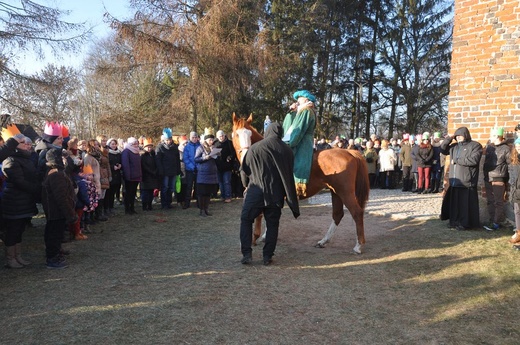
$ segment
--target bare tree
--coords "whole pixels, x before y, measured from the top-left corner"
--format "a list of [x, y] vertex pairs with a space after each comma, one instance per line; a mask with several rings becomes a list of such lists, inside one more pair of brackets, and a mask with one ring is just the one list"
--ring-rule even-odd
[[[0, 1], [0, 82], [5, 78], [9, 77], [18, 80], [25, 80], [31, 82], [40, 82], [35, 77], [26, 75], [18, 70], [16, 57], [28, 51], [43, 59], [45, 53], [44, 47], [50, 48], [52, 54], [57, 55], [66, 50], [73, 51], [81, 46], [91, 34], [91, 30], [85, 29], [84, 23], [69, 23], [60, 18], [69, 12], [41, 5], [34, 1], [26, 0]], [[14, 103], [9, 99], [3, 97], [4, 92], [0, 92], [0, 102], [11, 108], [20, 108], [19, 104]], [[6, 86], [0, 83], [0, 90]], [[43, 81], [44, 84], [49, 81]]]

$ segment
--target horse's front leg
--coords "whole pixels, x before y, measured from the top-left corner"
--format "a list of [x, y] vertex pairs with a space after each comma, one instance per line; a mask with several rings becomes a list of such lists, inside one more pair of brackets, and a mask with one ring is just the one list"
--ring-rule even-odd
[[317, 243], [315, 246], [317, 248], [324, 248], [326, 243], [330, 242], [330, 240], [333, 236], [337, 227], [337, 226], [334, 221], [332, 221], [328, 230], [324, 237], [319, 241]]
[[262, 224], [263, 214], [260, 214], [255, 220], [253, 238], [253, 246], [255, 246], [257, 245], [257, 241], [260, 237], [262, 233]]
[[333, 221], [332, 221], [326, 234], [323, 239], [318, 242], [315, 246], [319, 248], [324, 248], [325, 244], [329, 242], [332, 238], [340, 222], [344, 215], [343, 204], [340, 197], [335, 193], [331, 191], [332, 203], [332, 215]]

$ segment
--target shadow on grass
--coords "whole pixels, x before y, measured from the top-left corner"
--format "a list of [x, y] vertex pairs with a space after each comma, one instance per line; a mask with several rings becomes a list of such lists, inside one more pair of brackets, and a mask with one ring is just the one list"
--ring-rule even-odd
[[229, 204], [213, 201], [210, 207], [213, 217], [200, 218], [196, 209], [145, 212], [133, 217], [119, 216], [95, 226], [101, 233], [90, 235], [89, 239], [63, 245], [72, 251], [70, 268], [60, 271], [45, 270], [43, 263], [43, 219], [36, 219], [37, 228], [27, 230], [23, 237], [28, 257], [34, 264], [22, 270], [1, 270], [2, 328], [2, 343], [17, 344], [45, 343], [212, 344], [384, 344], [411, 344], [426, 343], [435, 344], [514, 343], [519, 336], [516, 325], [519, 272], [513, 262], [518, 259], [505, 243], [508, 236], [505, 232], [489, 233], [483, 231], [461, 232], [450, 230], [440, 221], [393, 220], [388, 217], [367, 215], [365, 219], [367, 244], [362, 255], [351, 254], [355, 239], [354, 223], [347, 213], [332, 241], [324, 250], [312, 247], [324, 234], [330, 223], [330, 206], [304, 207], [301, 218], [295, 220], [285, 208], [274, 266], [261, 266], [261, 246], [255, 247], [253, 266], [240, 265], [238, 230], [241, 201], [235, 200]]

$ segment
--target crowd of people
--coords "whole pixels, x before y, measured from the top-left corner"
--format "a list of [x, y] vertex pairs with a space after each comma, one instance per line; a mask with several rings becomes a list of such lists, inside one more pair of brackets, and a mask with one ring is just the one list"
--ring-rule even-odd
[[191, 132], [188, 139], [185, 135], [173, 136], [171, 128], [163, 128], [160, 141], [155, 144], [150, 137], [109, 138], [101, 134], [94, 139], [82, 140], [70, 135], [68, 127], [57, 122], [47, 122], [43, 133], [34, 143], [30, 138], [20, 133], [16, 125], [9, 125], [2, 129], [0, 141], [1, 182], [0, 197], [0, 232], [6, 248], [6, 268], [22, 268], [30, 264], [22, 255], [22, 235], [27, 225], [31, 225], [31, 220], [38, 212], [37, 204], [41, 204], [46, 220], [44, 236], [47, 267], [53, 269], [68, 267], [66, 257], [69, 253], [62, 248], [62, 243], [71, 240], [87, 240], [89, 234], [96, 232], [96, 224], [106, 221], [115, 214], [116, 203], [123, 205], [125, 215], [132, 216], [138, 213], [135, 202], [139, 200], [143, 213], [152, 210], [155, 205], [163, 210], [178, 208], [189, 209], [194, 199], [201, 217], [209, 217], [210, 196], [217, 197], [219, 192], [223, 202], [229, 203], [234, 196], [242, 196], [243, 190], [238, 173], [239, 167], [233, 145], [224, 131], [217, 131], [217, 140], [211, 128], [206, 128], [202, 142], [196, 132]]
[[[124, 206], [125, 216], [137, 215], [136, 200], [140, 200], [142, 212], [151, 211], [156, 204], [163, 210], [173, 209], [176, 203], [182, 209], [190, 208], [194, 199], [201, 218], [210, 216], [210, 198], [219, 196], [225, 204], [247, 191], [242, 210], [240, 231], [242, 264], [252, 263], [251, 228], [255, 217], [262, 212], [266, 218], [268, 231], [263, 253], [264, 264], [271, 264], [276, 245], [280, 215], [285, 199], [296, 218], [299, 214], [298, 196], [305, 197], [313, 152], [328, 149], [360, 150], [366, 161], [371, 188], [392, 189], [425, 194], [442, 192], [443, 200], [440, 218], [449, 221], [447, 226], [460, 230], [481, 228], [478, 197], [480, 162], [484, 154], [483, 174], [489, 221], [483, 229], [494, 231], [506, 226], [505, 203], [508, 190], [513, 204], [516, 224], [520, 225], [520, 125], [516, 127], [517, 137], [512, 146], [505, 138], [503, 128], [494, 128], [485, 147], [472, 139], [468, 129], [462, 126], [451, 135], [442, 136], [440, 132], [416, 134], [403, 134], [401, 138], [382, 139], [374, 135], [367, 139], [358, 138], [347, 140], [339, 135], [329, 144], [325, 138], [314, 138], [316, 116], [314, 110], [315, 96], [302, 89], [294, 94], [295, 103], [291, 105], [282, 125], [267, 118], [264, 124], [265, 139], [253, 145], [245, 153], [241, 167], [232, 143], [224, 131], [219, 130], [215, 138], [213, 128], [206, 128], [202, 140], [196, 132], [185, 135], [174, 136], [170, 128], [164, 128], [156, 145], [150, 137], [109, 138], [101, 134], [94, 139], [82, 140], [70, 135], [66, 125], [48, 121], [43, 133], [35, 142], [20, 132], [14, 124], [2, 128], [0, 143], [1, 179], [0, 198], [0, 228], [6, 249], [6, 268], [22, 268], [30, 264], [22, 255], [22, 234], [38, 211], [37, 204], [41, 204], [46, 218], [44, 237], [48, 269], [67, 268], [66, 252], [61, 245], [68, 237], [72, 240], [87, 240], [89, 234], [95, 232], [95, 225], [114, 216], [116, 202]], [[516, 230], [510, 241], [520, 251], [520, 232]]]
[[[403, 192], [411, 192], [425, 194], [442, 192], [443, 200], [440, 216], [441, 220], [449, 220], [448, 227], [459, 230], [477, 229], [482, 228], [488, 231], [493, 231], [503, 228], [511, 228], [505, 217], [505, 205], [509, 195], [514, 208], [515, 222], [515, 232], [510, 241], [516, 250], [520, 250], [520, 232], [516, 229], [520, 228], [520, 178], [520, 124], [515, 128], [516, 134], [514, 144], [505, 138], [505, 128], [493, 128], [489, 136], [489, 140], [484, 147], [472, 139], [469, 130], [465, 127], [458, 128], [453, 135], [442, 136], [440, 132], [416, 134], [403, 134], [400, 139], [381, 139], [372, 134], [369, 139], [359, 138], [347, 140], [343, 137], [338, 136], [329, 144], [325, 138], [315, 139], [315, 151], [330, 149], [334, 147], [358, 150], [364, 155], [368, 169], [371, 188], [392, 189], [401, 188]], [[489, 220], [489, 223], [481, 224], [479, 206], [479, 174], [482, 156], [483, 186]]]
[[401, 138], [383, 139], [372, 133], [369, 139], [362, 138], [348, 139], [338, 136], [329, 144], [325, 138], [315, 139], [315, 150], [329, 149], [335, 147], [360, 151], [364, 156], [367, 163], [371, 188], [392, 189], [401, 187], [403, 192], [411, 192], [423, 194], [443, 192], [443, 178], [446, 155], [442, 153], [441, 146], [442, 137], [440, 132], [436, 132], [432, 135], [428, 132], [415, 135], [404, 133]]

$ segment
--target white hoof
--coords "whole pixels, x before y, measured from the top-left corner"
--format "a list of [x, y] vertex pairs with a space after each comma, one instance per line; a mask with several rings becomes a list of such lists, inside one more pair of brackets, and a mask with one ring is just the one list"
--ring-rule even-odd
[[353, 249], [353, 251], [357, 254], [362, 254], [362, 245], [358, 243], [356, 243], [356, 245]]

